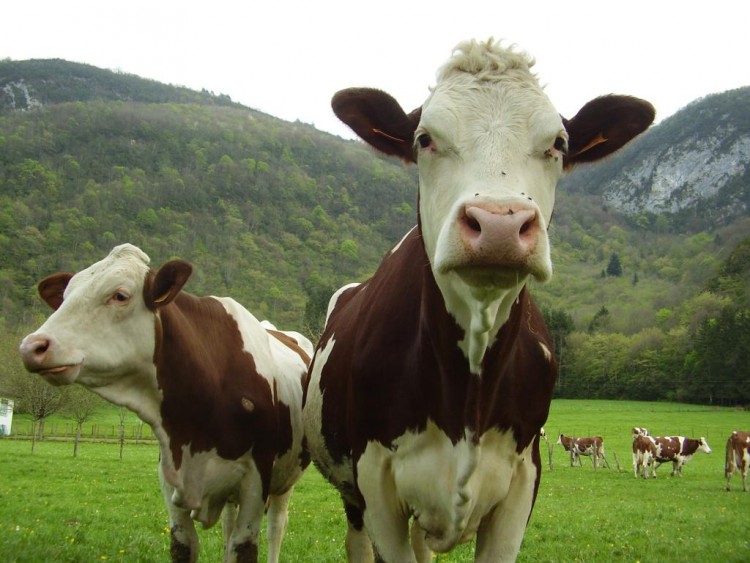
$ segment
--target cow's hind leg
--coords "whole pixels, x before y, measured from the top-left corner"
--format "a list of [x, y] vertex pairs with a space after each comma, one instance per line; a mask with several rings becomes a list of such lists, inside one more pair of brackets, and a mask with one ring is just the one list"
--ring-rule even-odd
[[280, 495], [270, 495], [269, 499], [267, 515], [267, 523], [268, 563], [277, 563], [279, 560], [281, 544], [285, 533], [288, 521], [288, 507], [293, 487]]
[[244, 477], [239, 487], [239, 508], [229, 543], [229, 548], [225, 553], [225, 562], [230, 563], [256, 563], [258, 559], [258, 547], [259, 535], [265, 509], [265, 499], [261, 496], [262, 486], [260, 476], [256, 471]]

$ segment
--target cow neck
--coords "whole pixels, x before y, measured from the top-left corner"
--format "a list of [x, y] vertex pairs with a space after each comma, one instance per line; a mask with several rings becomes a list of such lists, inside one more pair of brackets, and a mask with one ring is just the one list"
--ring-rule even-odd
[[463, 331], [463, 336], [458, 345], [468, 362], [470, 372], [480, 377], [483, 363], [487, 352], [492, 346], [500, 330], [506, 323], [511, 315], [511, 311], [520, 301], [520, 297], [525, 288], [526, 278], [520, 278], [517, 284], [509, 288], [489, 287], [472, 287], [465, 283], [457, 273], [437, 274], [430, 268], [426, 273], [425, 287], [430, 287], [440, 295], [443, 309]]

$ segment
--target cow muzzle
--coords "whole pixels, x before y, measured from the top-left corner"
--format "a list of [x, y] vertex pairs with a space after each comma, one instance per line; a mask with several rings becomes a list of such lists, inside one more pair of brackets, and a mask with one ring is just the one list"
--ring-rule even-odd
[[492, 202], [472, 202], [464, 205], [458, 213], [454, 233], [458, 239], [452, 247], [450, 259], [446, 260], [441, 269], [455, 271], [468, 282], [479, 285], [486, 284], [504, 285], [518, 283], [528, 275], [532, 275], [540, 281], [546, 281], [551, 275], [551, 264], [545, 224], [536, 206], [519, 202], [500, 204]]
[[38, 374], [53, 385], [65, 385], [73, 383], [79, 374], [82, 362], [77, 360], [70, 362], [60, 362], [55, 359], [55, 348], [50, 338], [40, 334], [31, 334], [24, 338], [20, 346], [19, 350], [24, 366], [29, 372]]

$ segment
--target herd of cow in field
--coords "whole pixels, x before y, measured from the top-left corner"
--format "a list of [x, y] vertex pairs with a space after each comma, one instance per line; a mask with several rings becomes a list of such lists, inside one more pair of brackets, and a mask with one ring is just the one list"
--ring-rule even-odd
[[[22, 340], [20, 351], [25, 367], [55, 385], [78, 383], [115, 404], [128, 407], [152, 427], [160, 448], [159, 476], [170, 520], [172, 560], [196, 561], [200, 550], [194, 520], [208, 528], [222, 518], [226, 561], [257, 561], [260, 525], [267, 513], [268, 561], [278, 561], [292, 488], [311, 461], [341, 495], [348, 523], [344, 545], [349, 561], [429, 562], [433, 555], [476, 537], [476, 561], [511, 561], [516, 559], [537, 494], [541, 474], [540, 431], [548, 416], [557, 369], [551, 337], [525, 284], [531, 277], [544, 282], [553, 273], [547, 232], [552, 216], [555, 186], [565, 169], [609, 156], [650, 126], [656, 113], [650, 103], [630, 96], [606, 95], [590, 101], [571, 119], [560, 117], [530, 70], [534, 60], [493, 40], [458, 44], [423, 105], [408, 113], [386, 92], [367, 88], [346, 89], [333, 97], [333, 111], [371, 147], [419, 167], [418, 224], [389, 251], [370, 280], [340, 288], [330, 300], [324, 331], [315, 346], [299, 332], [277, 330], [229, 298], [197, 297], [182, 290], [193, 269], [185, 260], [170, 260], [154, 271], [145, 252], [129, 244], [118, 245], [106, 258], [75, 274], [57, 273], [39, 282], [39, 294], [55, 310], [42, 326]], [[642, 433], [644, 461], [661, 463], [670, 446]], [[746, 473], [748, 445], [736, 433]], [[592, 451], [604, 452], [599, 439]]]
[[[656, 469], [663, 463], [672, 462], [672, 476], [682, 476], [682, 467], [698, 452], [713, 453], [704, 437], [697, 439], [678, 436], [653, 437], [645, 427], [633, 427], [632, 432], [632, 454], [634, 477], [656, 478]], [[747, 476], [750, 463], [750, 433], [736, 430], [730, 434], [726, 444], [724, 469], [727, 491], [731, 491], [731, 480], [733, 475], [737, 473], [741, 475], [744, 492], [748, 492]], [[590, 456], [596, 469], [601, 461], [609, 468], [605, 455], [602, 436], [584, 437], [574, 437], [560, 434], [557, 442], [569, 453], [571, 466], [582, 465], [581, 456]], [[542, 429], [542, 435], [546, 440], [546, 435]]]

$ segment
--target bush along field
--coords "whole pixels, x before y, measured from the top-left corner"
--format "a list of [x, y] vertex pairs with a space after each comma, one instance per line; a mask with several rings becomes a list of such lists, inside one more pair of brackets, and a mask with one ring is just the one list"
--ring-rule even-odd
[[[666, 403], [555, 400], [545, 427], [550, 445], [541, 442], [543, 473], [537, 501], [518, 561], [644, 561], [750, 561], [750, 537], [746, 534], [750, 515], [750, 493], [743, 493], [739, 477], [733, 479], [731, 492], [724, 491], [724, 445], [732, 429], [750, 429], [750, 413], [733, 409]], [[169, 560], [169, 529], [157, 477], [158, 449], [153, 445], [127, 443], [121, 459], [117, 443], [83, 443], [74, 459], [70, 443], [55, 441], [38, 442], [32, 455], [29, 441], [0, 439], [0, 503], [0, 562], [83, 561], [151, 562]], [[293, 562], [345, 562], [343, 542], [346, 526], [340, 499], [312, 466], [297, 486], [290, 505], [290, 522], [282, 549], [282, 560]], [[630, 428], [643, 425], [654, 435], [680, 435], [707, 439], [713, 453], [697, 453], [683, 469], [683, 477], [670, 477], [671, 463], [657, 469], [658, 479], [637, 479], [633, 476]], [[609, 468], [594, 469], [590, 458], [583, 458], [583, 467], [570, 467], [570, 458], [555, 441], [561, 432], [571, 436], [602, 435]], [[220, 526], [200, 531], [203, 561], [221, 561], [221, 531]], [[435, 559], [442, 562], [472, 562], [473, 544], [467, 544]], [[265, 545], [262, 541], [260, 559], [265, 560]]]

